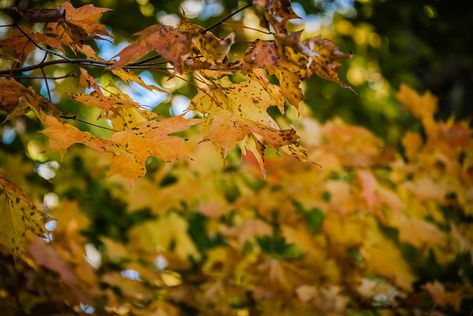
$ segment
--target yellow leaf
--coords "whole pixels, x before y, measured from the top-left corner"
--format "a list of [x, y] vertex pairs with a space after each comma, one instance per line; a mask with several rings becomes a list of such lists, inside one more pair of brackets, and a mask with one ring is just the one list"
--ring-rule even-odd
[[366, 262], [368, 270], [376, 273], [394, 282], [397, 286], [406, 291], [412, 291], [413, 282], [417, 279], [409, 265], [404, 258], [399, 248], [390, 240], [382, 236], [377, 228], [374, 227], [369, 230], [365, 236], [365, 242], [362, 248], [362, 254]]
[[405, 107], [408, 110], [416, 117], [420, 119], [429, 137], [434, 137], [437, 131], [436, 124], [434, 120], [434, 114], [437, 110], [438, 104], [437, 98], [427, 91], [423, 95], [419, 95], [415, 90], [404, 84], [402, 84], [396, 96], [401, 102]]
[[27, 234], [32, 233], [38, 236], [42, 236], [45, 231], [46, 215], [40, 210], [36, 208], [33, 204], [26, 196], [21, 189], [0, 175], [0, 246], [4, 247], [16, 256], [20, 255], [24, 250], [25, 244], [27, 240]]

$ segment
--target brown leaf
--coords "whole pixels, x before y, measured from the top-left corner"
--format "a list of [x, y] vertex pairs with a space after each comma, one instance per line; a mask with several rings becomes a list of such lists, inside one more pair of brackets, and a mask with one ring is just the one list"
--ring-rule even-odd
[[242, 70], [245, 73], [250, 73], [253, 68], [264, 68], [270, 75], [274, 75], [278, 78], [282, 94], [287, 101], [293, 106], [297, 108], [303, 99], [303, 93], [299, 86], [306, 77], [307, 72], [304, 68], [292, 63], [292, 62], [283, 56], [281, 57], [275, 42], [273, 41], [257, 40], [251, 43], [245, 54]]
[[[35, 42], [40, 45], [43, 44], [61, 50], [63, 50], [60, 39], [44, 35], [44, 34], [33, 32], [26, 26], [21, 26], [21, 31], [17, 28], [12, 28], [10, 32], [6, 38], [0, 41], [0, 53], [2, 57], [6, 56], [11, 55], [17, 60], [22, 61], [27, 57], [29, 53], [33, 51], [36, 47], [28, 38], [29, 37]], [[23, 33], [24, 32], [29, 36], [26, 37]]]
[[85, 69], [81, 68], [80, 67], [81, 76], [80, 74], [79, 82], [79, 86], [84, 87], [90, 88], [94, 89], [101, 97], [104, 94], [94, 78]]
[[32, 110], [36, 113], [37, 117], [41, 120], [43, 119], [43, 114], [40, 105], [49, 104], [45, 99], [31, 90], [25, 87], [13, 79], [0, 78], [0, 109], [6, 111], [9, 115], [5, 118], [4, 122], [25, 114]]
[[62, 8], [65, 9], [66, 23], [74, 25], [81, 28], [86, 34], [91, 35], [99, 35], [110, 36], [104, 25], [102, 25], [99, 21], [102, 16], [105, 12], [112, 11], [108, 8], [104, 8], [96, 7], [90, 4], [82, 6], [78, 8], [74, 8], [68, 0], [67, 2], [63, 3]]
[[269, 22], [274, 28], [277, 34], [286, 33], [286, 24], [288, 20], [301, 18], [295, 14], [291, 7], [290, 0], [253, 0], [253, 3], [260, 6], [264, 8], [265, 15]]
[[341, 65], [337, 60], [352, 57], [348, 54], [342, 53], [335, 44], [331, 41], [318, 36], [315, 37], [304, 42], [305, 46], [317, 55], [311, 59], [310, 70], [316, 73], [320, 77], [327, 80], [333, 81], [356, 94], [356, 93], [351, 86], [341, 81], [338, 76], [338, 72], [341, 66]]
[[231, 47], [235, 41], [235, 37], [234, 33], [230, 33], [226, 38], [222, 39], [219, 38], [209, 31], [204, 32], [204, 28], [198, 25], [191, 23], [185, 16], [177, 28], [180, 30], [189, 31], [195, 34], [192, 39], [193, 45], [193, 53], [194, 55], [203, 57], [204, 62], [208, 62], [212, 65], [220, 64], [226, 58]]
[[136, 34], [141, 38], [123, 49], [118, 55], [121, 59], [109, 68], [113, 70], [123, 67], [129, 63], [136, 60], [150, 52], [154, 51], [173, 64], [177, 71], [182, 69], [184, 61], [191, 52], [192, 46], [192, 39], [194, 35], [193, 31], [180, 30], [170, 26], [162, 25], [153, 25]]

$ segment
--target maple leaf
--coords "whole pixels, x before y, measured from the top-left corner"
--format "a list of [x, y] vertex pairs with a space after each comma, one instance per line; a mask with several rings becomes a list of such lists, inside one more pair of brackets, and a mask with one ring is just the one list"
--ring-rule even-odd
[[[0, 101], [1, 109], [9, 113], [15, 111], [19, 104], [19, 99], [25, 94], [29, 93], [29, 89], [28, 89], [13, 79], [0, 78]], [[24, 115], [27, 112], [22, 111]]]
[[3, 57], [13, 54], [15, 59], [22, 61], [27, 57], [29, 53], [33, 51], [37, 47], [30, 41], [32, 40], [38, 44], [45, 44], [56, 49], [63, 50], [61, 43], [59, 39], [53, 37], [47, 36], [41, 33], [33, 32], [26, 26], [22, 26], [20, 32], [20, 29], [16, 28], [11, 29], [7, 37], [0, 41], [0, 55]]
[[101, 89], [96, 81], [87, 71], [86, 69], [80, 68], [80, 72], [81, 74], [79, 78], [79, 86], [83, 87], [92, 88], [98, 95], [102, 96], [103, 94], [102, 90]]
[[437, 109], [437, 98], [435, 97], [428, 91], [421, 95], [408, 86], [402, 83], [396, 96], [401, 102], [405, 107], [408, 110], [416, 117], [420, 119], [429, 137], [435, 138], [437, 131], [437, 125], [434, 120], [434, 114]]
[[87, 132], [84, 132], [71, 125], [66, 123], [62, 123], [54, 117], [46, 115], [44, 122], [46, 128], [40, 132], [49, 138], [49, 148], [52, 150], [60, 150], [62, 157], [66, 151], [72, 144], [80, 143], [99, 151], [105, 151], [108, 146], [107, 141], [101, 140]]
[[139, 104], [131, 100], [126, 99], [113, 96], [95, 95], [79, 94], [77, 95], [73, 95], [71, 96], [75, 101], [80, 102], [88, 106], [93, 106], [97, 107], [106, 111], [111, 111], [119, 107], [125, 106], [133, 108], [139, 108]]
[[41, 210], [37, 209], [20, 188], [0, 175], [0, 245], [8, 250], [15, 256], [20, 255], [24, 250], [27, 239], [27, 234], [32, 233], [38, 236], [42, 236], [46, 232], [45, 225], [47, 217]]
[[264, 8], [265, 17], [267, 18], [269, 22], [274, 28], [277, 34], [286, 33], [286, 24], [288, 20], [295, 19], [299, 19], [300, 17], [294, 13], [289, 0], [253, 0], [253, 3], [263, 8]]
[[61, 40], [63, 44], [77, 50], [77, 48], [82, 46], [81, 41], [91, 38], [101, 39], [100, 35], [106, 36], [110, 36], [104, 25], [103, 25], [98, 22], [103, 14], [111, 9], [96, 7], [90, 4], [82, 6], [78, 8], [74, 8], [69, 1], [67, 1], [61, 5], [65, 12], [65, 21], [61, 21], [60, 23], [48, 23], [48, 33], [55, 35]]
[[126, 84], [130, 85], [130, 83], [135, 83], [141, 86], [150, 91], [156, 90], [162, 92], [166, 92], [166, 91], [154, 85], [150, 84], [149, 85], [144, 83], [142, 79], [136, 74], [130, 71], [129, 71], [122, 69], [115, 69], [111, 72], [125, 82]]
[[101, 116], [110, 120], [114, 129], [119, 131], [132, 129], [140, 124], [149, 120], [155, 117], [154, 113], [140, 109], [140, 105], [137, 103], [124, 97], [97, 95], [90, 95], [81, 94], [77, 95], [73, 95], [72, 98], [77, 101], [85, 105], [99, 107], [102, 111]]
[[251, 43], [245, 54], [242, 70], [244, 73], [248, 73], [255, 67], [261, 68], [265, 69], [268, 73], [277, 77], [279, 81], [282, 94], [287, 101], [293, 106], [297, 108], [303, 99], [303, 94], [300, 85], [306, 76], [307, 71], [294, 64], [283, 56], [281, 57], [275, 42], [273, 41], [258, 40]]
[[251, 43], [245, 54], [242, 71], [247, 74], [251, 68], [258, 67], [267, 70], [269, 74], [274, 75], [278, 78], [283, 95], [290, 104], [297, 108], [299, 104], [303, 99], [303, 95], [299, 85], [314, 73], [324, 79], [334, 81], [343, 87], [355, 92], [350, 86], [342, 82], [338, 76], [338, 71], [341, 65], [337, 60], [351, 57], [351, 55], [342, 53], [333, 42], [319, 36], [300, 42], [300, 32], [294, 32], [289, 35], [276, 35], [277, 41], [266, 41], [258, 39]]
[[146, 171], [145, 166], [146, 159], [152, 155], [165, 161], [172, 161], [177, 159], [186, 157], [186, 153], [183, 146], [185, 141], [180, 137], [168, 135], [170, 134], [182, 131], [199, 122], [197, 119], [184, 119], [183, 116], [175, 116], [158, 122], [154, 121], [149, 122], [145, 122], [129, 131], [118, 132], [113, 134], [109, 140], [114, 144], [110, 149], [114, 154], [109, 174], [110, 176], [117, 173], [121, 174], [128, 178], [133, 182], [145, 175]]
[[92, 35], [99, 35], [110, 36], [109, 32], [106, 30], [105, 26], [98, 22], [105, 12], [111, 11], [111, 9], [107, 8], [96, 7], [90, 4], [82, 6], [78, 8], [74, 8], [68, 0], [60, 6], [65, 9], [66, 13], [66, 22], [77, 26], [82, 28], [87, 34]]
[[108, 139], [100, 139], [87, 132], [84, 132], [69, 124], [65, 124], [50, 116], [46, 116], [45, 123], [47, 128], [40, 132], [49, 137], [49, 149], [59, 149], [63, 155], [65, 150], [74, 144], [78, 143], [83, 144], [98, 151], [105, 151], [113, 154], [109, 175], [121, 174], [129, 179], [133, 183], [140, 177], [144, 176], [146, 172], [145, 165], [146, 159], [151, 156], [157, 157], [166, 161], [172, 161], [178, 158], [182, 158], [186, 156], [183, 146], [184, 140], [180, 137], [168, 135], [180, 131], [198, 123], [198, 119], [185, 119], [181, 116], [172, 117], [158, 122], [155, 121], [145, 122], [129, 130], [115, 133]]
[[195, 33], [192, 39], [193, 46], [192, 47], [194, 56], [202, 56], [204, 60], [209, 62], [212, 65], [220, 64], [227, 56], [231, 47], [235, 41], [235, 37], [234, 33], [230, 33], [226, 38], [222, 39], [219, 38], [209, 31], [205, 31], [203, 27], [192, 23], [184, 16], [178, 27], [178, 29]]
[[232, 83], [228, 77], [210, 81], [207, 86], [209, 91], [204, 92], [200, 89], [197, 95], [193, 98], [190, 109], [205, 113], [212, 113], [222, 109], [227, 111], [234, 116], [249, 120], [272, 128], [278, 128], [277, 124], [266, 111], [272, 105], [276, 105], [277, 100], [273, 99], [271, 95], [264, 88], [259, 82], [251, 79], [237, 84]]
[[192, 39], [194, 35], [193, 31], [180, 30], [170, 26], [164, 25], [152, 25], [142, 31], [135, 34], [141, 38], [123, 49], [118, 55], [121, 59], [109, 68], [113, 70], [120, 68], [150, 52], [155, 51], [172, 64], [178, 72], [182, 69], [184, 60], [191, 54], [192, 44]]
[[33, 91], [25, 87], [13, 79], [0, 78], [0, 109], [5, 110], [8, 114], [4, 121], [4, 122], [25, 114], [32, 110], [34, 111], [37, 117], [41, 120], [43, 119], [43, 113], [40, 106], [43, 105], [48, 105], [48, 103], [45, 99], [38, 95]]
[[351, 58], [351, 54], [345, 54], [339, 50], [335, 43], [327, 39], [325, 39], [320, 36], [317, 36], [311, 39], [307, 39], [303, 44], [307, 47], [316, 55], [309, 60], [310, 66], [310, 70], [316, 73], [320, 77], [324, 79], [334, 81], [342, 87], [346, 88], [356, 94], [356, 93], [351, 86], [341, 81], [338, 76], [338, 72], [341, 66], [341, 64], [336, 60], [347, 58]]
[[[262, 139], [265, 143], [277, 148], [297, 143], [298, 137], [294, 129], [280, 130], [277, 124], [267, 112], [268, 108], [276, 102], [280, 102], [278, 107], [282, 107], [282, 98], [273, 98], [274, 95], [279, 93], [278, 89], [267, 82], [261, 85], [261, 81], [251, 79], [237, 84], [232, 84], [227, 76], [223, 78], [209, 82], [208, 89], [199, 91], [192, 101], [188, 109], [210, 114], [204, 125], [207, 140], [212, 141], [225, 157], [229, 150], [251, 133]], [[262, 151], [261, 146], [253, 147], [247, 147], [258, 157], [262, 157]]]

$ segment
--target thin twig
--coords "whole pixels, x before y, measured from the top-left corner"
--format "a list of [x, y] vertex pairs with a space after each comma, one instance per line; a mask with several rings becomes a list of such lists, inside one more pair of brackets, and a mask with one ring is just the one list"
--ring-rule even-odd
[[43, 68], [41, 68], [40, 71], [42, 72], [48, 96], [49, 101], [52, 102], [51, 92], [49, 86], [48, 79], [46, 78], [46, 74]]
[[0, 75], [5, 74], [12, 72], [15, 73], [33, 70], [46, 67], [51, 65], [60, 64], [75, 64], [88, 65], [100, 67], [107, 67], [114, 64], [111, 62], [100, 61], [89, 59], [69, 59], [67, 60], [53, 60], [38, 64], [29, 66], [22, 67], [14, 69], [0, 71]]
[[207, 28], [201, 31], [200, 34], [202, 34], [210, 30], [223, 23], [227, 20], [231, 18], [231, 17], [248, 8], [252, 6], [252, 3], [250, 3], [233, 12], [229, 15], [218, 22]]
[[162, 57], [161, 55], [155, 55], [157, 56], [153, 56], [145, 59], [138, 62], [131, 63], [127, 66], [132, 66], [141, 65], [147, 62], [152, 61], [158, 59]]
[[167, 60], [166, 61], [162, 61], [153, 63], [139, 64], [130, 64], [125, 67], [139, 67], [150, 66], [163, 65], [169, 63]]
[[100, 128], [114, 132], [118, 132], [120, 131], [111, 128], [102, 126], [89, 122], [79, 119], [74, 116], [70, 117], [66, 116], [60, 116], [60, 118], [74, 120], [78, 122], [93, 126], [97, 128]]
[[269, 31], [262, 30], [251, 27], [246, 26], [242, 25], [239, 25], [231, 23], [222, 23], [222, 25], [225, 25], [233, 27], [237, 27], [251, 30], [259, 32], [265, 34], [270, 35], [274, 35], [274, 33]]
[[[45, 78], [49, 80], [56, 80], [63, 79], [71, 77], [77, 77], [77, 75], [73, 73], [70, 73], [65, 75], [53, 77], [36, 76], [20, 75], [12, 75], [13, 78], [22, 79], [40, 79], [44, 80]], [[2, 74], [0, 77], [8, 77], [8, 75]]]
[[140, 70], [138, 69], [143, 69], [148, 70], [146, 69], [153, 70], [172, 70], [175, 68], [173, 67], [153, 67], [148, 65], [145, 65], [141, 66], [133, 66], [130, 68], [127, 69], [135, 69]]
[[18, 56], [17, 60], [15, 60], [15, 61], [12, 68], [8, 71], [9, 77], [10, 79], [13, 75], [13, 71], [21, 58], [28, 44], [26, 41], [22, 48]]
[[69, 58], [46, 48], [41, 47], [38, 43], [37, 43], [23, 30], [17, 25], [15, 23], [14, 27], [18, 29], [31, 43], [39, 49], [61, 58], [65, 60], [69, 60]]
[[[205, 94], [217, 105], [218, 105], [218, 102], [215, 97], [210, 94], [209, 92], [202, 88], [198, 86], [194, 83], [189, 80], [182, 77], [178, 75], [174, 75], [174, 77], [178, 78], [184, 81], [193, 86], [197, 89]], [[200, 79], [196, 78], [197, 79], [208, 86], [208, 84], [204, 82]]]
[[[46, 77], [46, 72], [45, 74], [44, 68], [40, 68], [40, 70], [43, 76], [43, 80], [44, 80], [48, 96], [49, 101], [52, 102], [52, 99], [50, 90], [48, 81]], [[44, 63], [49, 53], [50, 52], [45, 52], [45, 54], [41, 62], [39, 63]]]
[[[69, 59], [67, 60], [53, 60], [44, 62], [34, 65], [22, 67], [14, 69], [0, 71], [0, 75], [15, 73], [33, 70], [47, 67], [52, 65], [61, 64], [77, 64], [93, 66], [98, 67], [106, 67], [110, 66], [114, 64], [114, 62], [101, 61], [97, 60], [89, 59]], [[147, 69], [151, 68], [147, 65], [135, 65], [133, 66], [126, 66], [122, 69]], [[156, 68], [154, 69], [161, 70], [168, 70], [168, 67], [163, 67], [162, 69]]]

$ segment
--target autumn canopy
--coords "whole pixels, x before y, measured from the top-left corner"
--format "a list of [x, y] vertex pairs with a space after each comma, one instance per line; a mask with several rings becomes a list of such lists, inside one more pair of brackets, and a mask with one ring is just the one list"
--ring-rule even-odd
[[[414, 130], [403, 130], [396, 145], [364, 128], [335, 119], [320, 123], [306, 105], [307, 91], [319, 88], [308, 84], [313, 77], [326, 80], [340, 92], [358, 98], [357, 91], [338, 74], [344, 64], [349, 64], [352, 54], [343, 52], [333, 41], [303, 29], [289, 0], [253, 0], [206, 27], [196, 24], [182, 9], [177, 23], [151, 24], [130, 37], [113, 56], [105, 57], [105, 45], [114, 45], [114, 30], [100, 22], [113, 11], [90, 4], [74, 6], [68, 1], [47, 8], [11, 6], [0, 15], [0, 131], [3, 141], [0, 147], [0, 315], [74, 315], [80, 313], [103, 315], [396, 315], [466, 315], [473, 306], [473, 229], [473, 139], [468, 121], [435, 119], [439, 101], [429, 92], [419, 93], [403, 83], [394, 95], [403, 113], [419, 126]], [[150, 105], [136, 93], [173, 96], [172, 106]], [[189, 100], [180, 111], [177, 105], [182, 98]], [[222, 28], [228, 19], [233, 21], [231, 29]], [[244, 24], [251, 18], [257, 23], [255, 27]]]

